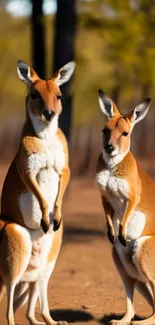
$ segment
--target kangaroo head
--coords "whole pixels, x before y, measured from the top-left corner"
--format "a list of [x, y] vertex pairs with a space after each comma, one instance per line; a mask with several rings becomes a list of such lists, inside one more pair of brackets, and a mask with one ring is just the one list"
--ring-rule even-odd
[[99, 97], [99, 101], [100, 107], [103, 113], [107, 116], [108, 120], [103, 130], [103, 156], [107, 162], [110, 158], [114, 158], [118, 161], [121, 161], [126, 154], [127, 154], [130, 149], [130, 141], [131, 133], [133, 129], [134, 125], [143, 119], [147, 113], [150, 105], [151, 99], [149, 98], [145, 99], [142, 103], [134, 108], [129, 114], [125, 116], [120, 113], [115, 104], [102, 90], [98, 90]]
[[26, 63], [23, 61], [18, 61], [17, 66], [17, 71], [20, 79], [25, 82], [28, 86], [27, 108], [30, 118], [33, 119], [34, 117], [44, 122], [44, 123], [49, 124], [55, 116], [57, 116], [60, 114], [62, 109], [61, 100], [62, 95], [59, 86], [60, 86], [68, 81], [73, 73], [75, 66], [75, 62], [70, 62], [64, 66], [58, 71], [48, 80], [40, 79], [36, 72]]

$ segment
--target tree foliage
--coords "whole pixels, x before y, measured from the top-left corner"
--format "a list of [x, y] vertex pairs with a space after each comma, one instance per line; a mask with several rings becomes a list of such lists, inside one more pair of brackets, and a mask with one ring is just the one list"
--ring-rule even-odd
[[[92, 9], [87, 18], [87, 26], [100, 31], [103, 37], [104, 56], [103, 61], [106, 60], [113, 65], [113, 69], [115, 72], [115, 69], [120, 71], [119, 82], [124, 87], [128, 85], [128, 80], [131, 85], [131, 81], [135, 79], [135, 68], [139, 85], [141, 85], [151, 80], [154, 84], [154, 77], [152, 73], [152, 69], [155, 70], [155, 34], [154, 30], [155, 24], [155, 0], [141, 0], [133, 1], [129, 0], [123, 1], [117, 0], [95, 1], [92, 5]], [[98, 10], [98, 16], [95, 9], [95, 5]], [[99, 6], [96, 6], [97, 2]], [[125, 79], [127, 83], [124, 83]], [[97, 25], [96, 19], [98, 23]]]
[[[101, 88], [116, 100], [120, 107], [127, 111], [132, 105], [141, 101], [146, 96], [150, 96], [154, 98], [155, 74], [155, 0], [97, 0], [91, 1], [77, 0], [77, 8], [78, 26], [76, 36], [76, 56], [77, 68], [75, 74], [75, 81], [73, 87], [75, 91], [74, 106], [74, 124], [87, 123], [94, 123], [95, 119], [99, 117], [99, 112], [97, 94], [97, 89]], [[2, 28], [0, 32], [0, 62], [1, 66], [0, 73], [0, 97], [1, 101], [0, 114], [6, 115], [8, 111], [10, 115], [23, 110], [22, 105], [24, 106], [24, 87], [18, 80], [16, 73], [16, 60], [22, 59], [31, 63], [30, 56], [30, 23], [28, 18], [14, 18], [5, 12], [1, 10], [0, 14], [1, 24]], [[47, 76], [51, 77], [51, 66], [52, 62], [51, 47], [53, 53], [54, 39], [54, 25], [55, 21], [53, 17], [45, 16], [46, 34], [46, 64]], [[11, 113], [8, 109], [13, 102]], [[51, 30], [51, 23], [53, 27]]]

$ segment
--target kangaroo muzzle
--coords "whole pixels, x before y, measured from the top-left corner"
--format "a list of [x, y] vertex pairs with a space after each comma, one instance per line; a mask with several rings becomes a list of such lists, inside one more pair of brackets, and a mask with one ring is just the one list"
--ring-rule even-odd
[[52, 118], [54, 114], [54, 112], [50, 110], [46, 109], [44, 109], [42, 113], [48, 122], [49, 121], [52, 119]]
[[113, 145], [111, 144], [107, 144], [107, 146], [106, 144], [104, 148], [105, 150], [108, 154], [111, 154], [114, 149]]

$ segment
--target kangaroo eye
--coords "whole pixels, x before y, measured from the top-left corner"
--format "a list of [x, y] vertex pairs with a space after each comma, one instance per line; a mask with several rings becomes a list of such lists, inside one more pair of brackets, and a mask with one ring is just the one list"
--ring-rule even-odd
[[128, 134], [128, 132], [123, 132], [122, 134], [123, 136], [127, 136]]
[[40, 99], [40, 95], [35, 91], [32, 91], [31, 93], [31, 97], [32, 99], [36, 99], [36, 100]]
[[62, 99], [62, 95], [57, 95], [57, 99], [60, 100]]

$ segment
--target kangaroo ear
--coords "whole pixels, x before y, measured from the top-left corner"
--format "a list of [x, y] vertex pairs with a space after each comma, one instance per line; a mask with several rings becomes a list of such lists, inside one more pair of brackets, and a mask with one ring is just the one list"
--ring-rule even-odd
[[102, 111], [108, 118], [109, 119], [110, 119], [114, 116], [116, 115], [120, 115], [120, 114], [116, 106], [112, 100], [111, 100], [109, 96], [104, 93], [100, 88], [98, 91], [99, 99], [99, 101], [100, 107]]
[[152, 99], [148, 98], [144, 100], [140, 105], [136, 106], [136, 107], [128, 116], [129, 119], [133, 126], [140, 121], [145, 117], [148, 111], [150, 106], [151, 100]]
[[19, 60], [17, 63], [17, 70], [19, 78], [23, 81], [28, 84], [34, 83], [37, 79], [39, 79], [38, 75], [36, 73], [26, 62]]
[[75, 63], [76, 62], [72, 61], [63, 66], [60, 70], [56, 72], [52, 78], [58, 86], [60, 86], [68, 81], [71, 77], [74, 71], [75, 67]]

